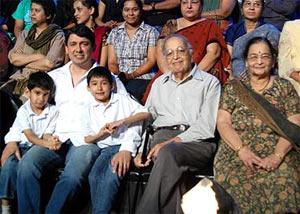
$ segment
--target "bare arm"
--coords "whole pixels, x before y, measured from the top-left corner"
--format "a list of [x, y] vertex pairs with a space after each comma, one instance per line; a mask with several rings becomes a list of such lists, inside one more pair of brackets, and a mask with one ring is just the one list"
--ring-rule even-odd
[[206, 18], [213, 19], [224, 19], [228, 17], [232, 12], [235, 6], [236, 2], [236, 0], [221, 0], [220, 4], [218, 9], [211, 11], [202, 12], [201, 16]]
[[108, 47], [107, 45], [103, 45], [101, 49], [101, 53], [99, 61], [100, 66], [106, 66], [108, 57]]
[[90, 144], [92, 144], [104, 139], [108, 137], [108, 136], [113, 132], [108, 129], [108, 125], [105, 125], [105, 126], [101, 128], [97, 134], [93, 135], [89, 135], [84, 137], [85, 143]]
[[[166, 1], [159, 2], [155, 4], [155, 9], [158, 10], [166, 10], [175, 8], [179, 6], [180, 4], [180, 0], [164, 0]], [[148, 11], [152, 10], [152, 6], [150, 5], [144, 5], [143, 9], [146, 11]]]
[[29, 64], [45, 58], [45, 56], [41, 54], [29, 54], [21, 53], [17, 51], [18, 52], [16, 52], [9, 54], [9, 59], [12, 64], [16, 66], [25, 66]]
[[105, 12], [106, 5], [101, 1], [100, 0], [98, 7], [98, 14], [99, 14], [97, 18], [96, 17], [95, 21], [98, 26], [103, 26], [108, 27], [112, 29], [112, 28], [117, 26], [117, 21], [113, 21], [113, 20], [107, 22], [103, 22], [103, 19]]
[[206, 53], [205, 55], [198, 65], [199, 69], [207, 72], [212, 68], [217, 61], [220, 56], [221, 53], [221, 49], [219, 44], [217, 43], [210, 43], [206, 48]]
[[117, 75], [120, 73], [118, 64], [117, 59], [117, 58], [113, 45], [108, 45], [108, 67], [111, 72]]
[[43, 71], [49, 71], [55, 68], [55, 67], [54, 63], [53, 63], [44, 56], [43, 58], [36, 61], [30, 63], [25, 66], [25, 67], [38, 70]]
[[18, 20], [15, 20], [14, 33], [14, 34], [16, 37], [17, 38], [19, 37], [24, 27], [24, 21], [20, 19], [16, 19]]
[[227, 48], [230, 55], [232, 58], [232, 53], [233, 47], [232, 46], [227, 44]]
[[60, 148], [61, 142], [60, 142], [55, 138], [50, 139], [49, 135], [47, 139], [39, 138], [35, 135], [31, 129], [27, 129], [23, 131], [24, 133], [24, 134], [30, 143], [44, 147], [45, 147], [51, 150], [58, 150]]

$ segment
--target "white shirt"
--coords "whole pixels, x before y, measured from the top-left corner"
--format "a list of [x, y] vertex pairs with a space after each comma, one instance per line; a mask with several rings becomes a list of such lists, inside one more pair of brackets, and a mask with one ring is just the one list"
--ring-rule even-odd
[[27, 129], [31, 129], [34, 134], [39, 138], [42, 138], [43, 134], [53, 134], [55, 129], [56, 121], [58, 114], [57, 108], [53, 105], [47, 104], [45, 108], [40, 115], [38, 115], [32, 111], [30, 104], [30, 100], [29, 100], [23, 104], [18, 111], [16, 118], [10, 130], [5, 137], [5, 144], [14, 141], [18, 142], [21, 144], [25, 144], [29, 146], [33, 146], [28, 140], [23, 132], [23, 131]]
[[[138, 113], [143, 112], [147, 112], [147, 109], [134, 100], [128, 95], [120, 94], [116, 93], [112, 93], [111, 98], [108, 104], [106, 105], [95, 100], [92, 103], [89, 108], [86, 112], [85, 118], [85, 123], [83, 128], [85, 131], [85, 136], [91, 135], [95, 135], [107, 123], [123, 119]], [[110, 146], [116, 145], [120, 145], [120, 151], [124, 150], [129, 151], [134, 155], [141, 141], [141, 137], [142, 127], [140, 122], [136, 124], [131, 124], [130, 126], [126, 126], [120, 127], [116, 133], [108, 137], [103, 140], [98, 141], [97, 144], [100, 148], [104, 148]]]
[[[90, 92], [87, 89], [87, 77], [89, 70], [81, 78], [75, 86], [73, 86], [71, 73], [70, 68], [72, 61], [67, 63], [67, 64], [48, 73], [51, 76], [55, 83], [56, 87], [55, 99], [56, 105], [59, 111], [59, 115], [56, 126], [55, 135], [59, 136], [60, 141], [64, 142], [69, 139], [72, 141], [73, 145], [78, 146], [82, 145], [85, 143], [77, 140], [78, 136], [83, 134], [81, 122], [87, 119], [82, 114], [85, 110], [87, 105], [89, 105], [94, 99]], [[122, 93], [127, 93], [124, 86], [120, 82], [120, 80], [116, 79], [118, 91], [122, 91]], [[94, 63], [90, 70], [98, 65]]]

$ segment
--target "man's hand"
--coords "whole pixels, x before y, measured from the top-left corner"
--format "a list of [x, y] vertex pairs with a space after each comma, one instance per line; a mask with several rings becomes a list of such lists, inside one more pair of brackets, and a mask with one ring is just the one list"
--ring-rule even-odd
[[113, 172], [118, 174], [119, 177], [123, 177], [127, 172], [129, 170], [131, 159], [131, 152], [127, 151], [119, 151], [113, 158], [111, 162], [112, 168], [113, 168]]
[[6, 146], [2, 154], [1, 159], [1, 166], [3, 166], [8, 158], [10, 156], [14, 154], [15, 154], [16, 157], [19, 161], [21, 158], [21, 156], [19, 148], [16, 142], [9, 142]]
[[173, 142], [178, 143], [180, 143], [182, 141], [181, 138], [177, 137], [173, 137], [175, 138], [172, 138], [166, 141], [160, 143], [154, 146], [150, 151], [147, 157], [147, 160], [151, 160], [157, 158], [158, 155], [161, 149], [166, 145]]
[[141, 168], [146, 167], [150, 165], [151, 159], [147, 159], [145, 163], [142, 163], [142, 153], [138, 153], [134, 159], [134, 163], [136, 167]]

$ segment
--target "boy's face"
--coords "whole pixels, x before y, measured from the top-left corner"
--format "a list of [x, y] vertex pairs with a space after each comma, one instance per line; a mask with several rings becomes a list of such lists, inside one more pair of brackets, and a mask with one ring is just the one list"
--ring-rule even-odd
[[43, 110], [48, 101], [50, 97], [50, 90], [43, 89], [43, 88], [36, 87], [31, 90], [28, 90], [27, 94], [28, 94], [30, 100], [31, 106], [33, 111]]
[[113, 88], [111, 84], [109, 82], [105, 77], [92, 77], [90, 80], [88, 87], [88, 89], [96, 100], [97, 101], [106, 104], [109, 102], [110, 98], [111, 92]]

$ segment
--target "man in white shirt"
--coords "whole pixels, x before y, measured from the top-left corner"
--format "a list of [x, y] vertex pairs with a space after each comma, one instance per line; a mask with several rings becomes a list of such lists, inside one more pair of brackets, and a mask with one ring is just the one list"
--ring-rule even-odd
[[221, 89], [219, 81], [213, 76], [198, 69], [197, 65], [193, 65], [192, 60], [192, 47], [186, 38], [178, 34], [174, 34], [165, 38], [163, 46], [163, 53], [165, 57], [170, 71], [158, 78], [154, 83], [148, 98], [146, 104], [154, 120], [153, 124], [156, 130], [153, 136], [152, 147], [147, 157], [146, 164], [142, 165], [140, 156], [139, 154], [135, 160], [136, 165], [140, 167], [147, 166], [151, 161], [155, 161], [151, 173], [147, 186], [137, 210], [137, 213], [182, 213], [180, 206], [180, 199], [184, 191], [181, 187], [184, 182], [184, 176], [190, 171], [204, 170], [211, 165], [216, 148], [216, 144], [209, 139], [214, 138], [218, 105]]
[[86, 118], [82, 117], [82, 113], [86, 107], [93, 99], [87, 89], [86, 77], [90, 69], [96, 66], [91, 57], [95, 42], [94, 33], [83, 24], [71, 29], [66, 39], [66, 52], [70, 58], [70, 62], [63, 66], [49, 73], [56, 85], [55, 101], [59, 112], [55, 133], [63, 144], [61, 149], [56, 152], [41, 148], [34, 148], [27, 153], [25, 158], [21, 161], [18, 173], [19, 177], [17, 182], [18, 188], [18, 209], [25, 213], [40, 213], [43, 209], [41, 199], [41, 178], [61, 166], [65, 165], [64, 170], [56, 184], [46, 208], [46, 213], [60, 213], [64, 211], [72, 210], [74, 200], [80, 192], [83, 184], [87, 182], [88, 174], [95, 160], [98, 156], [99, 150], [98, 146], [94, 144], [87, 144], [78, 137], [82, 135], [81, 124]]

